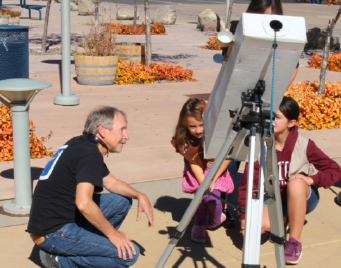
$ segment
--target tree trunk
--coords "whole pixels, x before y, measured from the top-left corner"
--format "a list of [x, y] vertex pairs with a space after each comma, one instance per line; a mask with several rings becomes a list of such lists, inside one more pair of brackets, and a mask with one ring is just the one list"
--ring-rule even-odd
[[145, 24], [146, 42], [146, 53], [145, 64], [149, 66], [151, 63], [151, 59], [152, 55], [151, 50], [151, 37], [150, 24], [149, 5], [149, 0], [145, 0]]
[[227, 19], [225, 27], [227, 28], [225, 29], [230, 29], [231, 20], [232, 12], [232, 8], [234, 1], [235, 0], [230, 0], [230, 2], [229, 6]]
[[138, 0], [135, 0], [134, 10], [134, 14], [133, 27], [136, 28], [136, 24], [137, 14], [137, 10]]
[[50, 9], [52, 0], [47, 0], [46, 13], [45, 12], [44, 28], [42, 40], [42, 47], [41, 49], [43, 54], [47, 53], [46, 52], [46, 48], [47, 34], [49, 18]]
[[324, 94], [325, 80], [327, 66], [330, 48], [330, 42], [333, 32], [334, 27], [340, 16], [341, 12], [341, 6], [340, 6], [336, 15], [335, 18], [329, 20], [328, 27], [327, 25], [326, 31], [327, 35], [325, 45], [323, 52], [322, 62], [321, 66], [320, 77], [319, 76], [320, 84], [318, 90], [318, 95], [322, 95]]

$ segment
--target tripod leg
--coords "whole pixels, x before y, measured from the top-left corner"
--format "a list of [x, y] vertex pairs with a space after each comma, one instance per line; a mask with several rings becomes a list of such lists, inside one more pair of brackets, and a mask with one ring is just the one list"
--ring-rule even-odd
[[267, 147], [267, 170], [265, 184], [265, 188], [268, 196], [271, 197], [267, 200], [270, 220], [271, 230], [271, 239], [274, 243], [276, 259], [277, 267], [285, 267], [284, 248], [285, 239], [283, 219], [282, 205], [280, 192], [280, 188], [278, 176], [278, 167], [277, 160], [276, 151], [274, 143], [273, 134], [269, 137], [263, 137]]
[[248, 164], [247, 192], [246, 202], [245, 221], [245, 227], [243, 248], [243, 252], [242, 267], [259, 267], [260, 244], [261, 232], [262, 217], [263, 211], [264, 175], [262, 165], [265, 161], [264, 160], [264, 146], [262, 142], [261, 161], [259, 176], [258, 195], [253, 199], [253, 186], [254, 164], [255, 145], [256, 139], [256, 129], [254, 126], [250, 131], [249, 155]]
[[212, 165], [204, 180], [198, 189], [195, 195], [176, 229], [175, 234], [173, 234], [171, 239], [155, 267], [160, 268], [164, 266], [169, 256], [186, 229], [188, 225], [199, 205], [206, 191], [209, 187], [216, 174], [223, 162], [230, 149], [230, 148], [234, 141], [238, 133], [238, 132], [231, 130], [228, 135], [222, 147]]

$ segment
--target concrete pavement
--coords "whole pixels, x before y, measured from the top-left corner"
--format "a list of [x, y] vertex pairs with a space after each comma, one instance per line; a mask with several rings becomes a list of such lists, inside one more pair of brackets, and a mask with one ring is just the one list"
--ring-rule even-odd
[[[172, 83], [158, 83], [146, 85], [106, 86], [79, 86], [73, 78], [71, 82], [72, 93], [80, 97], [80, 104], [76, 106], [59, 106], [53, 104], [53, 99], [60, 91], [59, 70], [61, 55], [30, 55], [30, 78], [51, 82], [53, 87], [41, 91], [34, 99], [30, 106], [30, 117], [36, 126], [37, 137], [46, 136], [51, 130], [54, 134], [45, 145], [49, 150], [56, 151], [68, 138], [81, 133], [86, 116], [91, 109], [99, 105], [113, 105], [127, 112], [130, 138], [121, 154], [115, 154], [105, 159], [109, 168], [115, 176], [126, 181], [149, 196], [155, 208], [155, 226], [148, 229], [146, 218], [142, 217], [141, 222], [136, 222], [136, 203], [121, 228], [145, 250], [135, 266], [145, 268], [154, 267], [169, 241], [169, 236], [178, 224], [192, 197], [181, 192], [182, 159], [174, 150], [169, 142], [174, 130], [178, 114], [182, 105], [189, 96], [196, 95], [207, 99], [213, 86], [221, 65], [213, 62], [212, 57], [216, 52], [198, 48], [206, 43], [208, 36], [215, 33], [202, 33], [195, 29], [198, 14], [209, 6], [218, 12], [224, 10], [224, 5], [203, 4], [190, 6], [180, 5], [176, 6], [178, 17], [176, 26], [166, 26], [167, 36], [152, 36], [153, 61], [177, 64], [193, 70], [196, 82]], [[339, 184], [330, 190], [320, 189], [321, 200], [316, 210], [306, 218], [308, 223], [304, 228], [302, 239], [304, 255], [298, 267], [340, 267], [341, 261], [340, 257], [341, 247], [340, 209], [334, 202], [335, 192], [339, 193], [341, 185]], [[237, 227], [227, 230], [221, 228], [216, 231], [210, 231], [208, 242], [202, 246], [191, 242], [187, 230], [164, 267], [240, 267], [242, 255], [242, 238]], [[0, 215], [0, 259], [1, 267], [40, 267], [37, 251], [25, 230], [28, 217], [12, 217]], [[308, 27], [317, 26], [322, 27], [327, 24], [327, 18], [336, 14], [336, 7], [284, 2], [285, 14], [305, 16]], [[301, 131], [307, 136], [313, 139], [321, 149], [340, 164], [341, 154], [341, 145], [339, 141], [341, 129], [313, 131]], [[2, 162], [0, 166], [0, 196], [3, 204], [14, 197], [13, 162]], [[30, 48], [38, 48], [43, 28], [43, 21], [35, 19], [36, 12], [32, 11], [32, 19], [28, 20], [28, 11], [24, 9], [20, 24], [30, 26]], [[52, 3], [49, 27], [49, 39], [55, 41], [51, 48], [60, 47], [60, 4]], [[267, 241], [261, 247], [260, 265], [270, 267], [276, 267], [273, 245]], [[71, 11], [71, 35], [75, 37], [82, 35], [82, 30], [89, 19]], [[305, 68], [306, 59], [302, 57], [298, 74], [295, 81], [318, 80], [319, 71]], [[35, 182], [49, 158], [31, 160], [32, 178]], [[116, 40], [128, 42], [143, 42], [143, 36], [118, 36]], [[239, 18], [239, 14], [246, 9], [247, 3], [236, 3], [233, 8], [233, 16]], [[339, 80], [340, 73], [328, 72], [326, 79], [330, 81]], [[103, 3], [115, 15], [115, 9], [122, 4]], [[232, 170], [237, 185], [242, 171]], [[143, 18], [143, 6], [139, 5], [140, 23]], [[75, 77], [74, 66], [71, 65], [71, 77]], [[341, 32], [337, 24], [334, 34]], [[12, 0], [7, 0], [3, 4], [16, 3]], [[150, 5], [151, 9], [161, 5]], [[235, 192], [231, 198], [235, 202]]]

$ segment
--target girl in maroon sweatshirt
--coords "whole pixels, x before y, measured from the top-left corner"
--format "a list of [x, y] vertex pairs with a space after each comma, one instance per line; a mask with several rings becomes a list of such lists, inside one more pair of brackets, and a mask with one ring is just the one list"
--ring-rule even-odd
[[[341, 176], [341, 169], [337, 163], [331, 159], [317, 147], [315, 143], [299, 134], [297, 124], [299, 113], [299, 107], [296, 101], [290, 97], [284, 97], [277, 112], [273, 123], [279, 175], [280, 187], [282, 201], [284, 222], [289, 223], [289, 239], [286, 244], [285, 249], [285, 259], [287, 264], [297, 264], [302, 256], [302, 247], [300, 239], [305, 219], [305, 215], [314, 210], [317, 205], [319, 200], [318, 187], [328, 188], [338, 181]], [[245, 170], [242, 177], [238, 191], [238, 200], [241, 207], [245, 207], [246, 201], [246, 195], [247, 173], [248, 167], [246, 162]], [[262, 232], [270, 231], [270, 223], [267, 205], [265, 200], [263, 209]], [[253, 188], [255, 191], [258, 187], [259, 165], [258, 160], [254, 166]], [[239, 217], [241, 221], [241, 230], [244, 234], [245, 214], [239, 213]]]

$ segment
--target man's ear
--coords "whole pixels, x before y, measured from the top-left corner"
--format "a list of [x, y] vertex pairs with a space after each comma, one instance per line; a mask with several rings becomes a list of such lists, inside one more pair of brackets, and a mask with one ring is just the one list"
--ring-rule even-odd
[[102, 125], [98, 125], [97, 130], [98, 130], [98, 134], [102, 140], [103, 137], [104, 139], [105, 134], [105, 130], [103, 126]]

